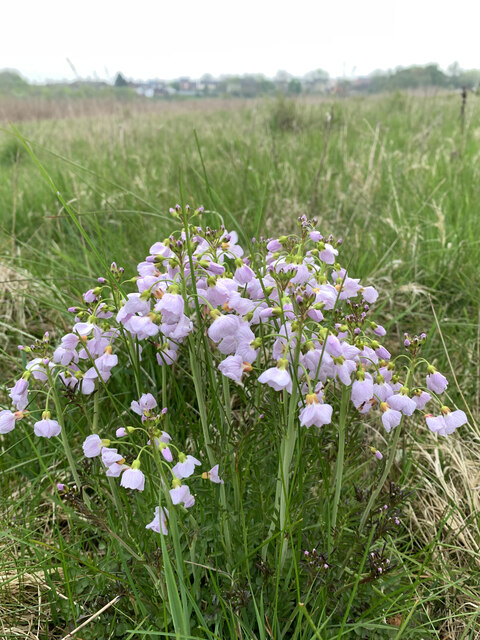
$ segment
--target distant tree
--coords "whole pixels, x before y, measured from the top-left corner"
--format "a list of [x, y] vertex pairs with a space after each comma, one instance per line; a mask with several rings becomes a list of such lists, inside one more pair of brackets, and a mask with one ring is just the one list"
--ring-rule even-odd
[[12, 70], [5, 69], [0, 71], [0, 91], [21, 91], [25, 89], [28, 89], [29, 85], [27, 81], [17, 72]]
[[320, 68], [309, 72], [303, 77], [308, 81], [311, 82], [325, 83], [329, 80], [329, 76], [328, 72]]
[[470, 70], [466, 70], [461, 72], [458, 78], [457, 86], [464, 86], [473, 89], [477, 89], [480, 85], [480, 70], [476, 69], [472, 69]]
[[115, 87], [126, 87], [128, 84], [125, 78], [122, 73], [118, 72], [114, 84]]
[[456, 61], [452, 63], [447, 67], [447, 74], [453, 77], [458, 77], [461, 73], [461, 69], [459, 64], [458, 61]]
[[276, 75], [274, 80], [278, 83], [288, 83], [291, 78], [292, 80], [292, 75], [284, 70], [279, 70]]
[[288, 86], [288, 93], [292, 95], [297, 95], [301, 94], [302, 90], [302, 85], [301, 81], [297, 78], [292, 78], [289, 83]]

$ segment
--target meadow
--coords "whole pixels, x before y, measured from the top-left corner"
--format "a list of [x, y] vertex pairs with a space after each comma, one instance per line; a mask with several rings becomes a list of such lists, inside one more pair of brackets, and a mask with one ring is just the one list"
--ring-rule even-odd
[[[317, 217], [322, 233], [341, 237], [348, 253], [348, 271], [381, 292], [374, 320], [388, 329], [388, 350], [399, 353], [405, 334], [428, 334], [422, 355], [449, 378], [448, 405], [464, 410], [470, 422], [447, 439], [433, 434], [417, 419], [405, 430], [389, 477], [407, 493], [401, 530], [391, 551], [398, 579], [367, 580], [359, 575], [338, 620], [321, 617], [328, 608], [324, 595], [305, 616], [305, 628], [296, 627], [276, 610], [256, 612], [256, 624], [248, 625], [253, 605], [242, 601], [244, 585], [236, 582], [224, 597], [220, 583], [208, 576], [216, 592], [216, 615], [229, 621], [218, 637], [193, 627], [188, 635], [175, 635], [164, 605], [165, 628], [161, 632], [150, 611], [154, 599], [111, 533], [113, 522], [101, 525], [55, 496], [46, 477], [66, 471], [60, 448], [40, 447], [22, 432], [0, 437], [0, 638], [61, 638], [109, 605], [76, 634], [77, 638], [207, 637], [236, 638], [427, 638], [473, 640], [480, 635], [480, 385], [480, 264], [480, 102], [470, 94], [462, 120], [459, 94], [416, 95], [398, 93], [372, 97], [328, 98], [316, 101], [195, 101], [157, 110], [124, 105], [111, 111], [35, 120], [23, 116], [13, 129], [6, 120], [0, 133], [0, 402], [7, 407], [7, 390], [23, 371], [16, 344], [28, 344], [48, 331], [55, 341], [68, 331], [70, 316], [65, 310], [75, 304], [114, 260], [130, 277], [150, 246], [180, 226], [168, 209], [182, 200], [193, 208], [204, 206], [210, 221], [220, 214], [228, 231], [236, 230], [240, 238], [294, 234], [298, 216]], [[257, 560], [257, 582], [269, 582], [268, 570]], [[151, 552], [151, 566], [161, 567], [162, 552]], [[234, 577], [244, 559], [236, 558], [227, 571]], [[365, 465], [356, 471], [355, 482], [371, 473]], [[208, 563], [200, 542], [196, 565]], [[375, 440], [386, 447], [384, 433]], [[88, 461], [78, 464], [88, 474]]]

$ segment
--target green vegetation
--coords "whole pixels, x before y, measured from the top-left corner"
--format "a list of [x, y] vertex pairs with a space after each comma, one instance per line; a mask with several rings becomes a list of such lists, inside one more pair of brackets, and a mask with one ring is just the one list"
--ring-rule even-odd
[[[471, 422], [449, 439], [439, 441], [421, 424], [405, 435], [401, 448], [410, 455], [399, 458], [391, 479], [414, 492], [395, 559], [402, 585], [396, 593], [380, 582], [373, 586], [376, 601], [360, 601], [357, 612], [373, 612], [371, 628], [351, 618], [331, 637], [474, 639], [479, 635], [480, 559], [478, 472], [480, 461], [479, 327], [480, 149], [480, 114], [476, 96], [469, 97], [462, 127], [459, 95], [420, 97], [398, 92], [385, 96], [328, 99], [310, 104], [282, 99], [239, 107], [219, 101], [218, 106], [195, 104], [191, 111], [139, 114], [133, 108], [108, 116], [24, 123], [20, 127], [49, 178], [48, 182], [13, 132], [6, 129], [0, 134], [0, 334], [2, 338], [0, 379], [6, 388], [18, 376], [16, 343], [28, 343], [48, 329], [53, 337], [64, 334], [69, 318], [65, 312], [104, 269], [54, 193], [53, 185], [74, 213], [104, 262], [117, 261], [129, 274], [151, 245], [177, 226], [167, 211], [180, 197], [180, 176], [187, 203], [220, 213], [227, 227], [245, 235], [270, 236], [294, 231], [297, 215], [317, 216], [323, 233], [345, 238], [351, 258], [349, 270], [367, 284], [373, 281], [385, 300], [377, 315], [392, 337], [391, 350], [397, 352], [404, 332], [429, 334], [424, 355], [450, 378], [449, 402], [465, 410]], [[150, 624], [150, 603], [143, 600], [145, 585], [131, 580], [135, 569], [121, 545], [71, 506], [62, 507], [53, 494], [31, 440], [20, 436], [0, 441], [0, 637], [60, 638], [119, 594], [124, 598], [79, 633], [83, 639], [161, 637]], [[59, 475], [64, 464], [60, 449], [41, 445], [47, 472]], [[257, 637], [244, 620], [236, 638], [269, 638], [268, 621]], [[316, 621], [320, 613], [307, 611]]]

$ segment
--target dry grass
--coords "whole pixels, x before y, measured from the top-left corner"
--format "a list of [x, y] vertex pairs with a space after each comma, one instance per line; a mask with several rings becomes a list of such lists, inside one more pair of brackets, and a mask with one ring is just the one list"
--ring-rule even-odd
[[220, 110], [234, 110], [252, 105], [255, 100], [214, 98], [179, 100], [174, 101], [164, 100], [133, 99], [125, 100], [110, 98], [84, 98], [66, 99], [28, 98], [0, 97], [0, 122], [19, 122], [43, 120], [60, 120], [72, 118], [91, 118], [103, 116], [117, 116], [126, 117], [130, 115], [201, 112], [210, 112]]

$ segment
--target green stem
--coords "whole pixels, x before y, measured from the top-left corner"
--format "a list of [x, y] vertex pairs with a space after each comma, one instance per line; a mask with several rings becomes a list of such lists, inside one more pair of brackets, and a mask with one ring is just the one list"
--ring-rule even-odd
[[390, 454], [387, 461], [382, 475], [375, 489], [371, 494], [368, 502], [361, 519], [359, 527], [359, 533], [361, 533], [365, 525], [371, 510], [377, 499], [392, 468], [396, 452], [402, 429], [404, 419], [403, 415], [400, 424], [396, 427], [393, 439], [390, 445]]
[[[281, 446], [281, 461], [279, 467], [280, 474], [278, 480], [277, 487], [280, 491], [279, 523], [281, 531], [285, 530], [287, 517], [287, 511], [289, 503], [289, 492], [290, 482], [289, 471], [296, 445], [298, 432], [296, 427], [297, 403], [299, 384], [297, 377], [298, 365], [300, 354], [302, 330], [302, 324], [300, 324], [298, 331], [297, 341], [292, 369], [293, 378], [292, 385], [292, 392], [289, 399], [286, 437], [284, 439]], [[287, 547], [287, 542], [284, 535], [282, 535], [280, 546], [280, 567], [282, 568], [285, 562]]]
[[73, 477], [79, 490], [81, 487], [81, 482], [77, 471], [76, 466], [68, 440], [65, 427], [65, 423], [63, 413], [63, 409], [51, 374], [47, 369], [47, 374], [51, 389], [55, 406], [57, 420], [61, 427], [60, 435]]
[[[164, 496], [169, 513], [168, 518], [168, 528], [173, 544], [177, 576], [179, 582], [178, 586], [174, 584], [175, 580], [173, 573], [167, 548], [163, 535], [161, 533], [161, 542], [162, 552], [164, 559], [164, 567], [170, 606], [175, 629], [178, 640], [183, 637], [189, 634], [190, 628], [190, 620], [187, 593], [186, 595], [185, 575], [182, 551], [180, 541], [180, 535], [178, 527], [176, 507], [172, 504], [169, 492], [165, 489]], [[153, 455], [158, 472], [162, 480], [162, 484], [166, 487], [168, 486], [159, 452], [152, 438], [152, 443]], [[161, 514], [162, 506], [162, 502], [159, 494], [158, 506]], [[179, 609], [180, 602], [181, 598], [181, 606]]]
[[345, 433], [347, 410], [348, 406], [349, 390], [343, 385], [340, 409], [340, 414], [338, 428], [338, 451], [336, 463], [335, 482], [335, 490], [331, 520], [331, 530], [336, 527], [338, 509], [341, 493], [343, 476], [345, 444]]
[[[404, 416], [403, 414], [399, 424], [395, 429], [394, 437], [390, 445], [390, 454], [386, 463], [383, 473], [377, 486], [370, 496], [369, 500], [361, 519], [359, 527], [359, 533], [361, 533], [365, 525], [371, 510], [379, 495], [390, 472], [394, 462], [397, 449], [404, 421]], [[408, 387], [415, 367], [416, 362], [415, 357], [413, 357], [406, 377], [405, 386]]]

